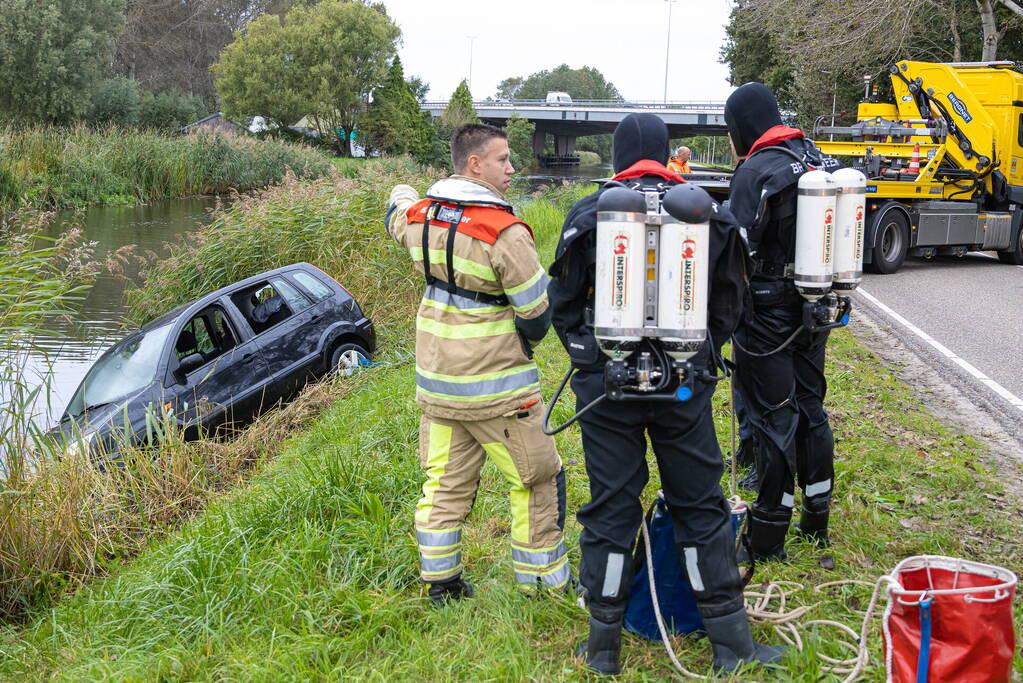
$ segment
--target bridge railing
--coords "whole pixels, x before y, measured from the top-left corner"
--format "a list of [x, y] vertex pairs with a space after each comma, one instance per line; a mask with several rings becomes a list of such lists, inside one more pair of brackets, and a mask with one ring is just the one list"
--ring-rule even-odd
[[[543, 107], [568, 109], [576, 108], [642, 109], [701, 110], [723, 110], [725, 103], [721, 101], [693, 101], [689, 100], [679, 101], [661, 101], [639, 100], [627, 101], [605, 100], [575, 100], [571, 103], [561, 102], [548, 102], [542, 99], [518, 99], [516, 100], [483, 100], [474, 102], [475, 108], [507, 108], [526, 107], [530, 108]], [[446, 108], [448, 101], [430, 101], [421, 103], [421, 108], [425, 110], [440, 109]]]

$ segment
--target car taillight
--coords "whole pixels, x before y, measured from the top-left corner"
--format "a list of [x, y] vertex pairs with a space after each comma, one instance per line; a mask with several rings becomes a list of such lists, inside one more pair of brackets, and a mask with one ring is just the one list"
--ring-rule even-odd
[[336, 284], [346, 293], [354, 299], [354, 296], [350, 292], [350, 291], [334, 278], [321, 269], [315, 266], [311, 266]]

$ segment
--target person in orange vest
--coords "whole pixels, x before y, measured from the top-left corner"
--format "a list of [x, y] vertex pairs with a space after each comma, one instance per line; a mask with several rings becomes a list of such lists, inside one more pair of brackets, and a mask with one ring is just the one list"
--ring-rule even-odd
[[689, 147], [681, 146], [675, 149], [674, 155], [669, 160], [667, 166], [668, 170], [678, 174], [687, 174], [692, 172], [689, 163], [691, 152]]
[[550, 325], [547, 276], [539, 262], [531, 228], [514, 214], [504, 195], [513, 173], [506, 133], [490, 125], [470, 124], [458, 129], [450, 147], [455, 175], [432, 184], [422, 200], [410, 185], [398, 185], [392, 190], [385, 222], [389, 235], [410, 252], [416, 270], [424, 275], [427, 286], [416, 317], [416, 367], [417, 401], [422, 411], [419, 448], [426, 479], [414, 518], [423, 581], [429, 585], [429, 595], [436, 604], [473, 595], [472, 585], [462, 578], [462, 527], [476, 497], [483, 463], [489, 456], [509, 483], [511, 508], [511, 551], [517, 584], [528, 589], [543, 587], [566, 590], [574, 586], [564, 542], [565, 494], [564, 470], [553, 439], [541, 431], [545, 410], [532, 348], [544, 338]]

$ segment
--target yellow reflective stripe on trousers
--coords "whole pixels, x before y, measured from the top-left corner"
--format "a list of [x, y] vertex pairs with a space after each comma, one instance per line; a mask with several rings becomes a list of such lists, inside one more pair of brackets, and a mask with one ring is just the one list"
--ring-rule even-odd
[[570, 567], [566, 556], [557, 566], [545, 572], [535, 572], [531, 570], [524, 571], [516, 567], [515, 574], [517, 584], [522, 588], [534, 588], [541, 584], [548, 587], [561, 588], [566, 585], [571, 575]]
[[[472, 275], [481, 279], [497, 283], [498, 278], [494, 270], [486, 265], [455, 255], [453, 259], [453, 265], [456, 270], [468, 275]], [[441, 249], [430, 249], [429, 252], [431, 264], [446, 264], [447, 260], [446, 251]], [[423, 251], [421, 247], [411, 247], [409, 251], [413, 261], [423, 261]]]
[[426, 526], [429, 522], [430, 514], [433, 508], [433, 499], [440, 486], [440, 479], [444, 474], [449, 460], [452, 429], [448, 426], [430, 423], [428, 437], [428, 452], [426, 473], [427, 479], [423, 486], [423, 495], [418, 504], [415, 519], [416, 524]]
[[530, 527], [529, 510], [531, 490], [524, 486], [508, 450], [504, 444], [497, 442], [482, 445], [486, 453], [491, 457], [510, 485], [510, 499], [512, 520], [511, 537], [513, 541], [525, 544], [530, 542]]
[[441, 338], [452, 339], [470, 339], [492, 337], [516, 332], [513, 319], [471, 323], [451, 324], [430, 319], [417, 315], [416, 321], [417, 329]]
[[518, 566], [541, 569], [550, 568], [567, 556], [567, 549], [563, 540], [562, 542], [552, 548], [542, 549], [530, 549], [512, 546], [512, 558], [514, 563]]

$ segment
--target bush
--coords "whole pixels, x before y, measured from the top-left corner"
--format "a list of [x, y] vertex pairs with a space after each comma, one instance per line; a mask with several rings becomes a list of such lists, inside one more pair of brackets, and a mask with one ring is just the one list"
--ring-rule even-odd
[[535, 165], [536, 160], [532, 146], [533, 136], [536, 128], [535, 124], [525, 119], [520, 118], [517, 114], [513, 114], [506, 126], [505, 131], [508, 137], [508, 141], [511, 152], [511, 162], [516, 169], [522, 170]]
[[142, 127], [159, 130], [176, 130], [207, 115], [208, 109], [201, 98], [184, 94], [176, 90], [170, 90], [162, 93], [144, 93], [141, 98], [138, 120], [138, 124]]
[[87, 115], [87, 121], [93, 125], [115, 124], [125, 127], [138, 125], [140, 109], [140, 98], [137, 85], [132, 79], [120, 77], [102, 80], [92, 94], [91, 101]]

